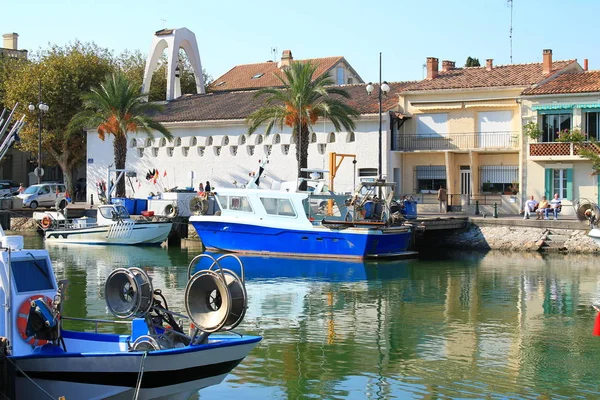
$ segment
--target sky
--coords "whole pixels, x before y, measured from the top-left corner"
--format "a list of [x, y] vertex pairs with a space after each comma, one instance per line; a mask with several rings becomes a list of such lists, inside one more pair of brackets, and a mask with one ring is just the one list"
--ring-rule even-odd
[[[165, 1], [147, 0], [73, 0], [20, 1], [0, 0], [0, 33], [19, 33], [19, 48], [34, 52], [55, 45], [63, 46], [76, 40], [95, 43], [116, 53], [137, 50], [148, 55], [154, 32], [163, 28], [187, 28], [196, 34], [203, 69], [215, 79], [237, 65], [263, 62], [274, 59], [272, 49], [276, 49], [276, 60], [288, 48], [296, 59], [344, 56], [365, 82], [379, 82], [379, 53], [382, 53], [382, 80], [392, 82], [422, 79], [427, 56], [452, 61], [461, 67], [469, 56], [478, 58], [483, 66], [488, 58], [494, 59], [494, 65], [511, 63], [510, 37], [511, 11], [509, 0], [369, 0], [308, 0], [293, 2], [281, 0], [244, 0], [218, 1], [188, 0]], [[600, 40], [597, 31], [600, 0], [512, 0], [512, 63], [542, 62], [542, 49], [553, 49], [553, 60], [576, 59], [583, 65], [583, 59], [589, 58], [589, 69], [600, 69]]]

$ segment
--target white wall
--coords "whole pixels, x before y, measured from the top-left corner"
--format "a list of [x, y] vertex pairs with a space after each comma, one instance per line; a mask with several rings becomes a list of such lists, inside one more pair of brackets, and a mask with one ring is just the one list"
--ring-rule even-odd
[[[190, 172], [194, 173], [193, 187], [197, 189], [199, 182], [210, 181], [213, 188], [234, 187], [233, 182], [246, 183], [251, 172], [257, 169], [259, 161], [265, 158], [265, 145], [273, 145], [262, 187], [269, 187], [272, 181], [296, 180], [297, 166], [294, 147], [289, 128], [280, 133], [280, 144], [273, 144], [277, 130], [265, 137], [262, 128], [246, 138], [246, 144], [241, 145], [241, 136], [246, 134], [247, 126], [238, 121], [224, 122], [204, 122], [187, 126], [167, 125], [175, 138], [181, 138], [181, 144], [176, 146], [176, 140], [160, 147], [161, 135], [157, 133], [151, 147], [139, 146], [147, 137], [143, 134], [129, 134], [126, 168], [137, 172], [137, 178], [132, 178], [133, 188], [127, 183], [127, 197], [146, 198], [151, 192], [157, 193], [173, 187], [184, 188], [191, 185]], [[314, 130], [317, 135], [317, 142], [309, 145], [308, 167], [328, 169], [329, 152], [357, 155], [356, 173], [360, 168], [378, 168], [378, 121], [376, 117], [356, 121], [355, 142], [348, 142], [349, 132], [335, 133], [335, 142], [328, 144], [329, 134], [334, 129], [329, 121], [315, 123]], [[107, 168], [114, 163], [112, 137], [102, 142], [94, 131], [89, 131], [87, 141], [87, 194], [94, 194], [94, 202], [98, 202], [96, 183], [107, 179]], [[349, 192], [353, 190], [355, 169], [351, 159], [346, 158], [340, 166], [335, 182], [335, 191]], [[158, 169], [160, 176], [156, 184], [144, 178], [150, 169]], [[388, 133], [384, 131], [382, 135], [382, 148], [386, 150]], [[283, 145], [290, 145], [288, 155], [283, 155]], [[386, 151], [383, 150], [383, 166], [387, 168]], [[182, 152], [182, 147], [190, 147], [186, 158]], [[196, 145], [189, 146], [191, 137], [196, 137]], [[254, 144], [254, 155], [249, 155], [248, 148]], [[138, 141], [138, 147], [131, 147], [133, 137]], [[173, 156], [168, 156], [167, 147], [173, 147]], [[232, 146], [238, 146], [236, 156], [231, 153]], [[216, 146], [221, 146], [220, 156], [215, 154]], [[222, 145], [225, 135], [229, 140], [229, 145]], [[204, 155], [200, 156], [198, 150], [204, 146]], [[326, 147], [322, 155], [319, 150], [320, 145]], [[212, 146], [205, 143], [212, 136]], [[157, 157], [153, 153], [153, 148], [158, 148]], [[262, 138], [262, 144], [257, 144], [260, 134]], [[390, 125], [384, 118], [383, 127]]]

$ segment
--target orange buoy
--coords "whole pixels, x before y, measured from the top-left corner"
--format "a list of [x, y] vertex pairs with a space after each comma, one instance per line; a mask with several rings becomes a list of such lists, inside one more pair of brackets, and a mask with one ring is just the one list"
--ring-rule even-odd
[[52, 219], [48, 216], [47, 215], [43, 217], [41, 221], [41, 225], [43, 229], [47, 229], [51, 227], [52, 223]]
[[35, 300], [39, 299], [43, 299], [46, 304], [50, 306], [52, 305], [52, 299], [44, 295], [34, 295], [23, 301], [23, 302], [19, 308], [17, 316], [17, 326], [20, 337], [26, 342], [34, 346], [40, 346], [48, 343], [48, 340], [39, 340], [32, 336], [27, 336], [26, 331], [29, 314], [31, 307], [31, 303]]

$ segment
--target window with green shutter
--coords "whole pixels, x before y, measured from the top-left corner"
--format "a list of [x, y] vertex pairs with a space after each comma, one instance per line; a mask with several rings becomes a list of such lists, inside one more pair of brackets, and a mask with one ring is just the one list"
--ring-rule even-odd
[[553, 198], [555, 193], [558, 193], [560, 198], [569, 200], [573, 199], [573, 168], [567, 168], [565, 169], [545, 169], [545, 195], [547, 199]]

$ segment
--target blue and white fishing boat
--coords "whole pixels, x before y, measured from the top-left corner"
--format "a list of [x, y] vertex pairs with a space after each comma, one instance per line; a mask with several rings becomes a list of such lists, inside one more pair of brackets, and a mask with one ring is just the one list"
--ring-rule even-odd
[[[202, 388], [220, 383], [248, 354], [262, 338], [258, 336], [246, 336], [229, 332], [243, 320], [247, 304], [243, 267], [240, 261], [241, 277], [230, 270], [221, 269], [216, 259], [210, 268], [191, 275], [185, 290], [186, 315], [170, 311], [160, 290], [155, 291], [147, 274], [140, 268], [119, 268], [110, 273], [105, 286], [105, 296], [108, 308], [115, 316], [133, 320], [88, 320], [64, 316], [61, 310], [67, 284], [56, 281], [51, 261], [46, 250], [23, 249], [23, 236], [7, 236], [0, 229], [0, 302], [5, 306], [0, 318], [0, 336], [8, 341], [5, 365], [16, 369], [14, 392], [8, 397], [20, 399], [58, 398], [63, 395], [66, 399], [122, 399], [187, 398]], [[119, 323], [131, 326], [131, 332], [127, 334], [98, 333], [98, 323]], [[63, 322], [70, 319], [90, 321], [90, 328], [97, 327], [95, 332], [63, 330]], [[187, 322], [176, 322], [174, 316], [194, 324], [187, 332]], [[190, 269], [200, 256], [192, 261]]]
[[[204, 246], [210, 250], [298, 257], [341, 258], [375, 258], [408, 256], [416, 254], [409, 250], [412, 240], [412, 227], [405, 224], [400, 212], [393, 209], [391, 192], [395, 185], [384, 182], [366, 182], [361, 184], [356, 196], [351, 199], [347, 196], [326, 192], [262, 189], [256, 188], [260, 173], [253, 176], [253, 180], [243, 188], [228, 188], [220, 189], [210, 195], [214, 206], [203, 208], [204, 213], [190, 217], [190, 222], [196, 230]], [[216, 210], [211, 215], [208, 209]]]

